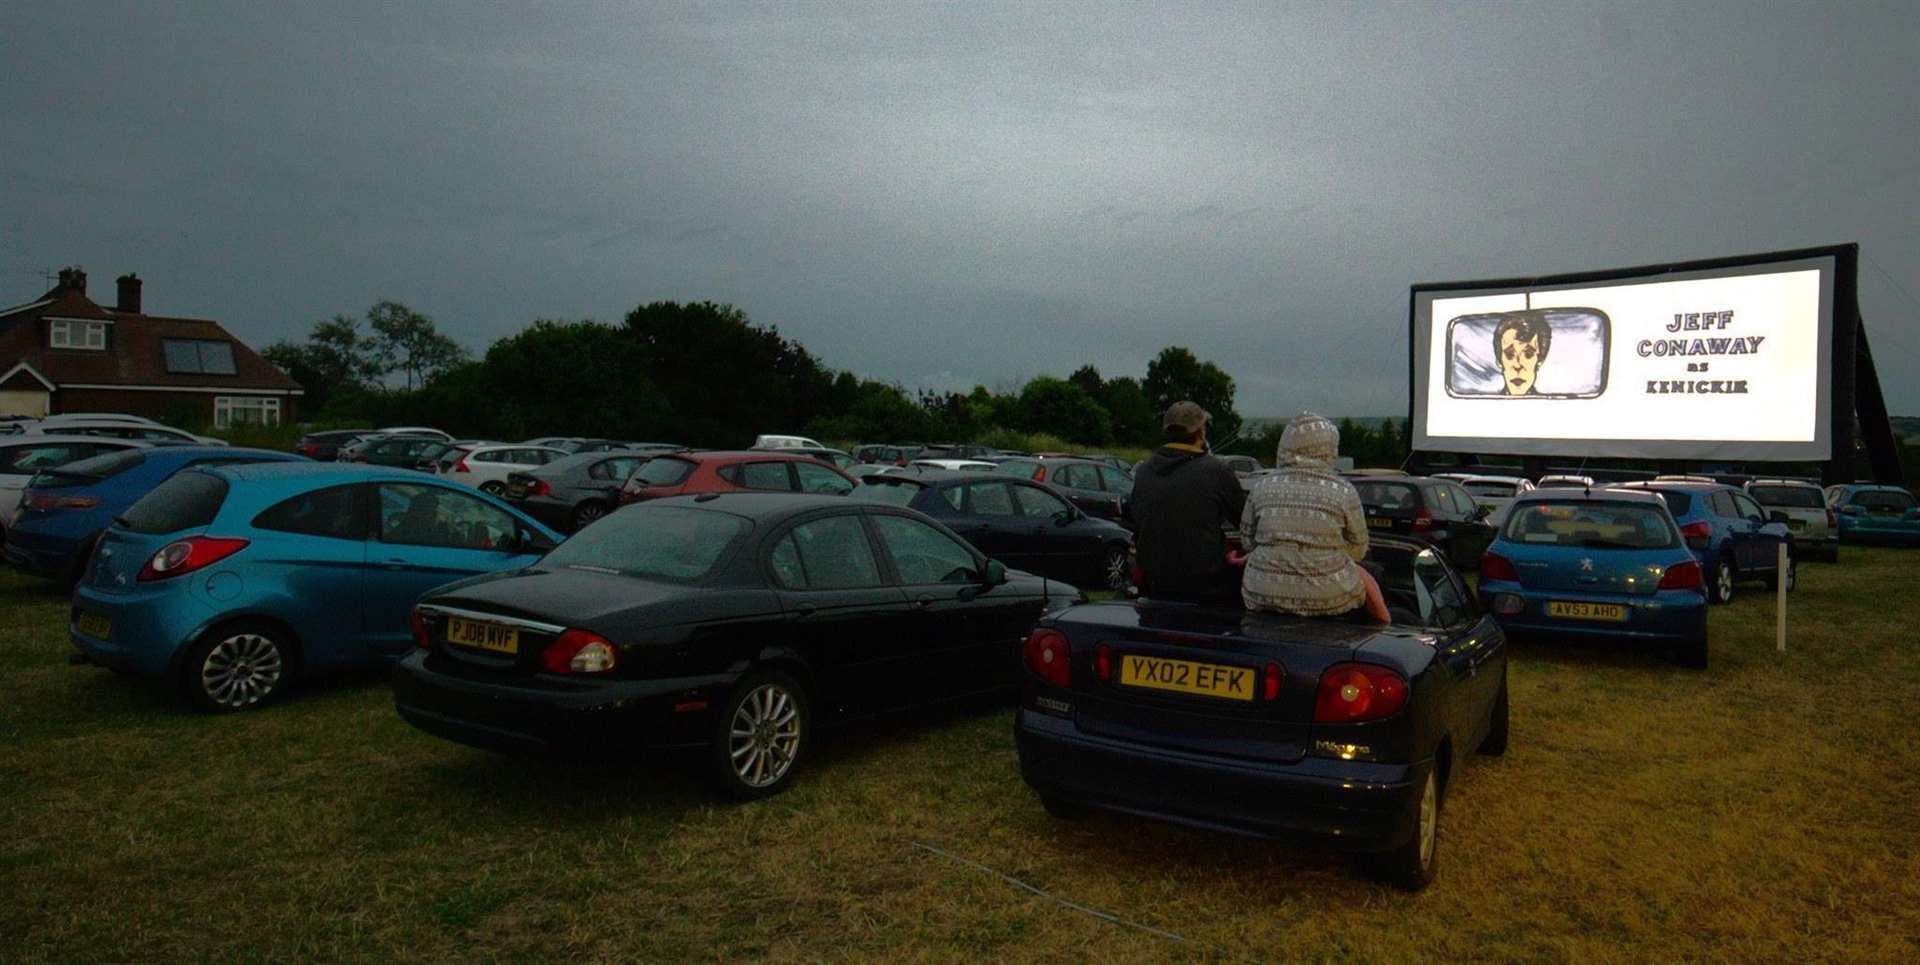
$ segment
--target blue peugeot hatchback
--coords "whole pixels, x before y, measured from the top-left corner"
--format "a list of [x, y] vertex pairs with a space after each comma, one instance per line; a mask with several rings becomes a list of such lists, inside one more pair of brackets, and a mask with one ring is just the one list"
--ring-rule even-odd
[[412, 646], [411, 607], [427, 590], [468, 576], [525, 567], [559, 543], [559, 535], [489, 495], [406, 470], [334, 464], [276, 463], [189, 469], [176, 474], [124, 512], [101, 537], [72, 601], [70, 637], [85, 661], [132, 673], [174, 678], [193, 702], [213, 712], [252, 708], [278, 695], [299, 672], [399, 658]]
[[1707, 621], [1701, 568], [1663, 501], [1657, 495], [1613, 489], [1581, 491], [1549, 489], [1522, 495], [1513, 503], [1504, 526], [1482, 561], [1479, 592], [1485, 606], [1511, 635], [1538, 638], [1581, 638], [1649, 643], [1666, 649], [1685, 667], [1704, 668], [1707, 663]]
[[1657, 493], [1666, 503], [1687, 544], [1702, 567], [1708, 600], [1712, 604], [1730, 604], [1737, 582], [1761, 580], [1772, 591], [1780, 578], [1777, 548], [1784, 543], [1789, 550], [1784, 574], [1789, 592], [1796, 586], [1797, 561], [1794, 543], [1785, 513], [1769, 514], [1741, 488], [1710, 481], [1655, 480], [1618, 484], [1615, 488]]
[[1890, 485], [1847, 484], [1830, 487], [1826, 492], [1828, 506], [1838, 514], [1840, 541], [1848, 543], [1880, 543], [1898, 545], [1920, 545], [1920, 501], [1908, 490]]
[[95, 541], [115, 517], [176, 472], [188, 467], [260, 462], [307, 461], [301, 456], [268, 450], [227, 447], [171, 446], [116, 451], [41, 471], [31, 478], [23, 495], [20, 512], [6, 536], [5, 555], [8, 562], [29, 571], [72, 584], [77, 581]]

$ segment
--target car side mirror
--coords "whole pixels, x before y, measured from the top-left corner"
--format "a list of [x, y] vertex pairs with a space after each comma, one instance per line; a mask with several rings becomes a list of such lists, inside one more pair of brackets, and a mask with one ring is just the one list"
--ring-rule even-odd
[[981, 577], [981, 583], [988, 588], [1006, 584], [1008, 580], [1007, 569], [1004, 564], [997, 560], [989, 559], [985, 565]]
[[1492, 512], [1492, 508], [1484, 505], [1476, 505], [1471, 518], [1475, 521], [1482, 521], [1488, 518]]
[[544, 554], [556, 548], [557, 544], [543, 535], [534, 531], [522, 528], [518, 535], [518, 541], [515, 550], [522, 553], [533, 553]]
[[1072, 509], [1056, 511], [1053, 515], [1053, 521], [1056, 526], [1066, 526], [1073, 522], [1077, 517]]

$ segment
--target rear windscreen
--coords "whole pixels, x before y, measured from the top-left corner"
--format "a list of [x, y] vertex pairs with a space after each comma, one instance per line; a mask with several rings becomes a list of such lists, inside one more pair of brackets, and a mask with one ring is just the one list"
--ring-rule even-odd
[[44, 470], [35, 476], [30, 484], [34, 488], [79, 485], [106, 479], [133, 468], [144, 462], [147, 455], [141, 450], [122, 450], [94, 456], [63, 465], [57, 468]]
[[1471, 481], [1464, 484], [1471, 494], [1476, 496], [1507, 497], [1514, 495], [1516, 484], [1508, 482], [1487, 482]]
[[1903, 492], [1869, 490], [1856, 493], [1851, 500], [1851, 504], [1869, 509], [1892, 509], [1903, 510], [1912, 508], [1917, 504], [1914, 495]]
[[1363, 505], [1368, 508], [1386, 511], [1419, 509], [1424, 505], [1417, 486], [1407, 483], [1354, 480], [1353, 483]]
[[619, 511], [574, 534], [540, 561], [542, 569], [575, 568], [691, 583], [706, 578], [728, 548], [751, 527], [746, 519], [726, 513], [683, 507], [642, 504]]
[[649, 460], [633, 472], [630, 480], [638, 486], [659, 486], [676, 485], [684, 481], [694, 470], [696, 464], [678, 459], [661, 457]]
[[1825, 504], [1822, 493], [1817, 489], [1805, 487], [1775, 486], [1753, 486], [1748, 489], [1748, 493], [1761, 505], [1796, 508], [1825, 509]]
[[1555, 545], [1588, 548], [1653, 549], [1678, 547], [1678, 535], [1666, 514], [1653, 506], [1637, 504], [1590, 502], [1524, 502], [1511, 514], [1504, 531], [1505, 539], [1531, 545]]
[[175, 474], [132, 505], [118, 520], [127, 529], [135, 533], [158, 535], [207, 526], [212, 522], [228, 492], [227, 481], [209, 473], [189, 470]]
[[889, 481], [884, 477], [875, 477], [857, 485], [850, 495], [856, 498], [865, 498], [897, 506], [907, 506], [918, 494], [922, 488], [920, 484], [903, 480]]

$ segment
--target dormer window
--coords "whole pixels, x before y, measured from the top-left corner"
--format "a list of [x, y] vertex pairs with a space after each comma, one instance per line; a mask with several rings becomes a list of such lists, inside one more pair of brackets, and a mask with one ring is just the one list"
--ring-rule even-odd
[[187, 339], [162, 339], [166, 371], [172, 374], [207, 374], [230, 375], [236, 374], [235, 362], [231, 343], [217, 340]]
[[62, 349], [104, 350], [106, 346], [106, 321], [56, 319], [50, 322], [50, 348]]

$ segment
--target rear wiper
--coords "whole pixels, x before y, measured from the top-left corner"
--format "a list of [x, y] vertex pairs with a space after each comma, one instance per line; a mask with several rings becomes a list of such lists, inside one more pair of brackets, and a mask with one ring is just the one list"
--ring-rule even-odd
[[132, 524], [127, 518], [122, 515], [116, 515], [111, 520], [112, 524], [124, 528], [131, 528]]

